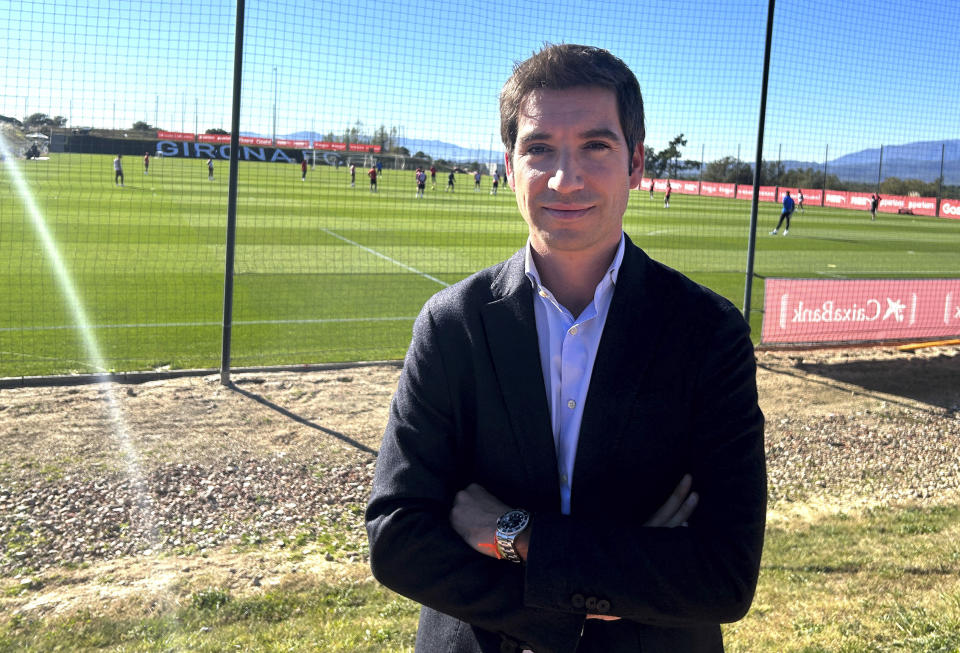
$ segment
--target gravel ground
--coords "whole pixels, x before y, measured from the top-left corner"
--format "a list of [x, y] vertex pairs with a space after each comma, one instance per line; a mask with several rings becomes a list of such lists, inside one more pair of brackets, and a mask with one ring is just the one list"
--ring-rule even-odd
[[[327, 560], [363, 562], [367, 553], [361, 515], [372, 476], [375, 454], [398, 373], [395, 364], [333, 371], [235, 376], [236, 389], [224, 388], [216, 377], [195, 377], [126, 386], [0, 389], [0, 438], [4, 453], [0, 466], [0, 573], [20, 577], [58, 567], [158, 552], [193, 554], [251, 545], [294, 546], [299, 538], [321, 548]], [[758, 382], [765, 415], [772, 512], [819, 506], [851, 507], [893, 503], [956, 503], [960, 492], [960, 348], [939, 348], [908, 355], [891, 348], [758, 353]], [[129, 442], [118, 441], [116, 424], [104, 406], [107, 392], [114, 392], [125, 416]], [[337, 533], [338, 540], [326, 541], [327, 532]]]

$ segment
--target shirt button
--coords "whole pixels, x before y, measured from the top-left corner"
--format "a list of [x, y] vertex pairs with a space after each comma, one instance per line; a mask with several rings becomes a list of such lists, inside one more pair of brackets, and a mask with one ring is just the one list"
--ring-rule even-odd
[[578, 332], [578, 327], [575, 325], [569, 329], [569, 334], [572, 335], [576, 335]]
[[572, 399], [570, 399], [567, 403], [567, 404], [570, 409], [574, 409], [576, 406], [576, 401]]
[[539, 294], [542, 297], [546, 298], [548, 295], [547, 291], [543, 289], [540, 289]]

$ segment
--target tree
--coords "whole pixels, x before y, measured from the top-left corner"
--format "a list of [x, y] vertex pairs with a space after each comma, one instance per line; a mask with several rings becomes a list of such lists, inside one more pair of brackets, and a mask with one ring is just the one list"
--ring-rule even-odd
[[205, 134], [223, 135], [227, 135], [230, 133], [220, 128], [211, 128], [206, 130]]
[[144, 121], [136, 121], [132, 126], [132, 131], [154, 131], [157, 129]]
[[15, 118], [3, 115], [0, 115], [0, 122], [11, 124], [18, 127], [22, 127], [23, 123], [19, 120]]
[[417, 151], [413, 156], [413, 158], [420, 159], [424, 160], [428, 162], [432, 160], [430, 156], [421, 151]]
[[669, 175], [672, 170], [674, 177], [679, 168], [686, 167], [679, 163], [680, 151], [680, 147], [685, 146], [687, 142], [682, 133], [670, 140], [667, 147], [656, 153], [649, 147], [644, 148], [645, 163], [652, 177], [662, 178]]
[[37, 128], [49, 125], [50, 117], [44, 113], [35, 113], [26, 117], [22, 123], [25, 128]]

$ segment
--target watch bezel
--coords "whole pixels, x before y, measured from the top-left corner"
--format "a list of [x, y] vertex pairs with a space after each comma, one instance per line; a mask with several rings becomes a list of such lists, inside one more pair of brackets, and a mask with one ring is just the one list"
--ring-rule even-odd
[[497, 530], [498, 534], [504, 537], [513, 538], [524, 530], [529, 525], [530, 515], [526, 510], [518, 509], [512, 509], [499, 517], [497, 523]]

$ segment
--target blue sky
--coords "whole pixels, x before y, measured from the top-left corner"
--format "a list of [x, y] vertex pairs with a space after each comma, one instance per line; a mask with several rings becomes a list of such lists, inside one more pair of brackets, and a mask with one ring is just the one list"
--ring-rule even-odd
[[[523, 59], [544, 42], [582, 42], [606, 47], [625, 60], [636, 73], [645, 96], [649, 145], [659, 150], [678, 132], [687, 135], [686, 156], [710, 160], [728, 155], [754, 159], [767, 2], [763, 0], [724, 0], [713, 4], [692, 0], [611, 1], [521, 0], [509, 3], [394, 1], [359, 2], [247, 0], [241, 129], [272, 136], [275, 105], [277, 134], [308, 130], [339, 132], [359, 121], [364, 131], [395, 126], [406, 139], [438, 139], [477, 149], [498, 148], [497, 95], [515, 60]], [[137, 119], [178, 132], [230, 127], [235, 9], [233, 1], [0, 0], [0, 66], [5, 78], [0, 91], [0, 114], [20, 117], [35, 112], [67, 116], [73, 126], [129, 127]], [[960, 6], [950, 0], [902, 3], [891, 0], [847, 0], [841, 3], [778, 0], [767, 117], [766, 156], [820, 161], [829, 142], [831, 158], [864, 148], [922, 140], [960, 138], [960, 115], [955, 102], [958, 78]]]

